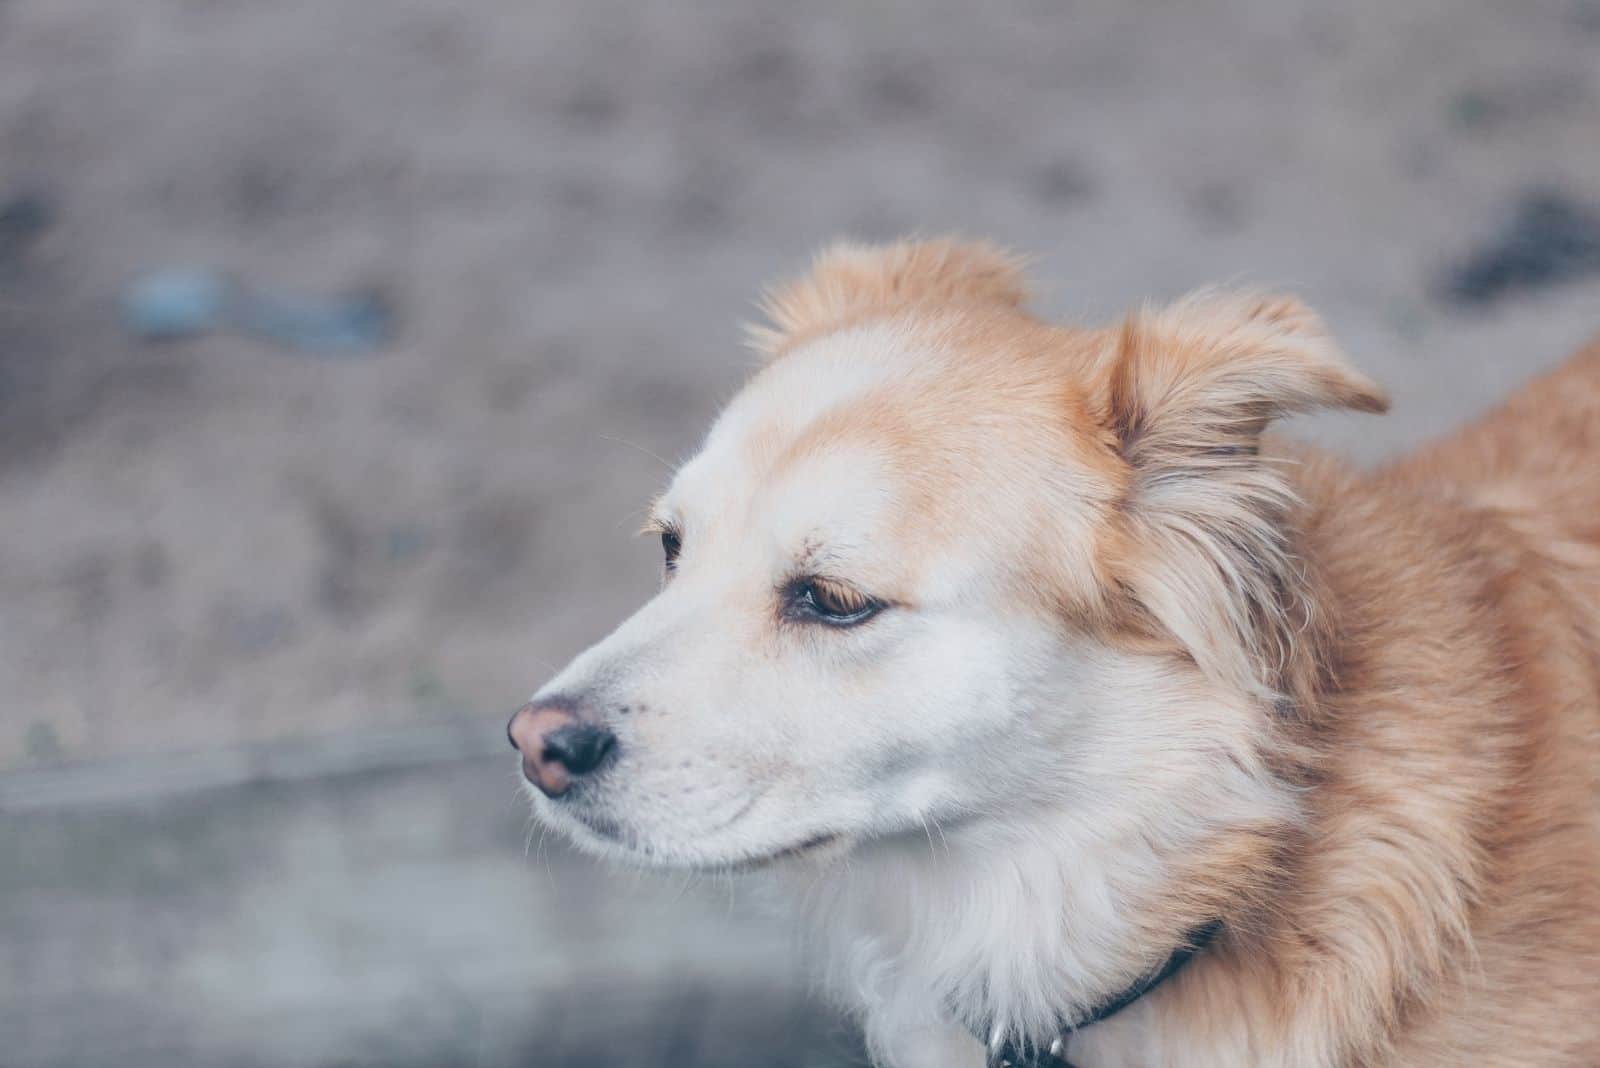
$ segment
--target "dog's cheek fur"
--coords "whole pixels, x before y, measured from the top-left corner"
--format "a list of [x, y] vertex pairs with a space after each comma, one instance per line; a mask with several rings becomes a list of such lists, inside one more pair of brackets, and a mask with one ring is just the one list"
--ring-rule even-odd
[[1301, 825], [1296, 796], [1266, 765], [1261, 722], [1197, 673], [1159, 657], [1057, 647], [1053, 672], [1017, 698], [1037, 724], [1037, 743], [1053, 756], [1032, 769], [1022, 757], [1009, 769], [1017, 802], [1004, 819], [931, 830], [927, 841], [865, 851], [830, 880], [806, 882], [805, 905], [835, 989], [850, 992], [880, 1060], [895, 1066], [918, 1063], [906, 1051], [938, 1033], [941, 1012], [975, 1030], [996, 1021], [1024, 1034], [1048, 1034], [1105, 994], [1109, 982], [1131, 981], [1194, 926], [1213, 917], [1261, 906], [1280, 847]]

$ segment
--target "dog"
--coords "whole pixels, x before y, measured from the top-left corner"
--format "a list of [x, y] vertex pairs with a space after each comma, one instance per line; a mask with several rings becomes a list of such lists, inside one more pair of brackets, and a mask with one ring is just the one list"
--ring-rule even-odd
[[803, 917], [829, 987], [859, 1017], [875, 1062], [894, 1068], [977, 1068], [988, 1063], [1105, 1066], [1596, 1066], [1600, 1051], [1600, 343], [1459, 434], [1371, 472], [1263, 433], [1276, 417], [1316, 409], [1386, 410], [1385, 394], [1340, 354], [1317, 316], [1293, 297], [1213, 291], [1142, 309], [1106, 329], [1063, 328], [1030, 314], [1020, 265], [997, 247], [940, 240], [830, 248], [804, 277], [771, 291], [751, 341], [765, 360], [653, 506], [648, 531], [662, 542], [666, 579], [658, 595], [539, 690], [508, 726], [538, 819], [595, 854], [637, 864], [756, 872]]

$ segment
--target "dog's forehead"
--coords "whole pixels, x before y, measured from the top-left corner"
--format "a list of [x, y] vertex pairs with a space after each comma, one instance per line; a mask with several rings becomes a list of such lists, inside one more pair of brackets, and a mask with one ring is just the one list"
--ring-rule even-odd
[[847, 407], [884, 388], [917, 376], [939, 357], [938, 345], [894, 323], [876, 323], [841, 331], [817, 339], [780, 358], [757, 374], [723, 411], [709, 433], [704, 450], [709, 454], [733, 449], [757, 461], [770, 460], [774, 451], [789, 445], [821, 417]]
[[[1028, 348], [1026, 335], [984, 333], [957, 320], [906, 318], [870, 322], [816, 338], [780, 356], [753, 378], [716, 421], [700, 454], [686, 464], [661, 502], [662, 510], [683, 522], [691, 539], [722, 543], [718, 553], [775, 551], [792, 558], [814, 544], [877, 573], [900, 573], [905, 581], [951, 586], [987, 568], [1021, 567], [1039, 531], [1049, 529], [1069, 543], [1050, 550], [1056, 558], [1084, 559], [1091, 551], [1093, 517], [1101, 512], [1112, 485], [1086, 457], [1093, 449], [1073, 422], [1066, 368]], [[961, 536], [976, 520], [986, 533], [981, 539]]]
[[895, 476], [884, 440], [876, 440], [868, 427], [846, 435], [827, 433], [824, 423], [860, 407], [864, 399], [879, 395], [915, 371], [916, 354], [905, 332], [880, 325], [841, 332], [821, 339], [765, 368], [734, 398], [713, 425], [700, 452], [680, 470], [664, 500], [678, 508], [703, 513], [747, 506], [758, 496], [782, 515], [795, 516], [802, 506], [817, 515], [854, 515], [869, 521]]

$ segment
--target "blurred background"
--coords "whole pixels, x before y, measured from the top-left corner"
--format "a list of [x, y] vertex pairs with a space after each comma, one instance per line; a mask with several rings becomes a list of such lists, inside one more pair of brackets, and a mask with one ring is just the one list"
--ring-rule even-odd
[[647, 501], [751, 366], [737, 331], [762, 283], [797, 270], [830, 237], [960, 232], [1036, 253], [1042, 309], [1068, 320], [1107, 321], [1138, 301], [1220, 281], [1292, 287], [1323, 312], [1356, 361], [1394, 391], [1389, 418], [1305, 421], [1299, 431], [1372, 462], [1453, 425], [1600, 330], [1600, 0], [1149, 0], [962, 4], [933, 0], [640, 4], [611, 0], [0, 0], [0, 1065], [825, 1066], [863, 1064], [854, 1032], [808, 994], [804, 955], [732, 885], [601, 871], [532, 829], [501, 734], [505, 718], [549, 673], [656, 588], [659, 553], [632, 537]]

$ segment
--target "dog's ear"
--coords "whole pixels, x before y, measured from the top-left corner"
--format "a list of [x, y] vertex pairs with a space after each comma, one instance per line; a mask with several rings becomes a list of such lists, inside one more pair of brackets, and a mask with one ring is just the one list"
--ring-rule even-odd
[[1277, 464], [1258, 455], [1262, 431], [1273, 418], [1325, 406], [1384, 412], [1388, 403], [1380, 387], [1345, 362], [1316, 315], [1293, 297], [1207, 292], [1130, 316], [1109, 344], [1093, 393], [1101, 424], [1129, 466], [1126, 514], [1136, 551], [1126, 583], [1148, 612], [1185, 645], [1207, 672], [1251, 692], [1272, 693], [1310, 605], [1285, 521], [1294, 497]]
[[1221, 449], [1252, 449], [1266, 423], [1281, 415], [1322, 407], [1343, 407], [1372, 412], [1386, 411], [1388, 402], [1381, 388], [1347, 363], [1315, 314], [1295, 297], [1210, 291], [1193, 294], [1159, 311], [1146, 309], [1127, 318], [1117, 338], [1104, 396], [1108, 422], [1134, 466], [1190, 465]]
[[768, 358], [778, 355], [801, 340], [845, 324], [858, 316], [900, 306], [920, 304], [959, 305], [994, 304], [1016, 309], [1028, 298], [1020, 260], [989, 242], [963, 243], [950, 238], [874, 245], [839, 242], [819, 254], [807, 275], [768, 290], [761, 305], [766, 322], [746, 327], [749, 345]]

